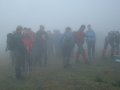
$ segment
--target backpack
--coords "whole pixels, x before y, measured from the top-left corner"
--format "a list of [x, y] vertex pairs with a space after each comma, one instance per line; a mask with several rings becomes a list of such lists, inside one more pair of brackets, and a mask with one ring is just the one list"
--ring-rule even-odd
[[72, 48], [74, 44], [74, 43], [73, 39], [72, 34], [69, 33], [67, 34], [63, 37], [63, 47], [68, 48]]
[[114, 46], [114, 45], [119, 44], [120, 36], [118, 35], [120, 35], [118, 31], [113, 31], [109, 32], [108, 39], [109, 37], [109, 43]]
[[15, 43], [14, 34], [10, 33], [8, 34], [7, 35], [7, 50], [13, 50], [14, 48], [14, 44], [15, 46], [14, 41]]

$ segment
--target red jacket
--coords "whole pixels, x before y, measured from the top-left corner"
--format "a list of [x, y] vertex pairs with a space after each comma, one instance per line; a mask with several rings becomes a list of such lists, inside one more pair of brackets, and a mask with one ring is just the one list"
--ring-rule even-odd
[[24, 45], [25, 45], [28, 52], [31, 52], [34, 44], [35, 38], [35, 33], [31, 31], [27, 32], [26, 32], [23, 37], [23, 39]]
[[85, 33], [82, 31], [77, 31], [75, 34], [75, 39], [77, 44], [83, 44], [84, 43]]

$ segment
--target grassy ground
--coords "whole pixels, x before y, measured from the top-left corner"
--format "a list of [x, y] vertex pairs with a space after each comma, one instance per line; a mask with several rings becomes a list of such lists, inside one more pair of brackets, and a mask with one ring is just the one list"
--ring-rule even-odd
[[[25, 80], [23, 80], [19, 81], [15, 79], [14, 74], [11, 69], [8, 63], [5, 62], [7, 61], [1, 60], [2, 61], [0, 65], [0, 90], [120, 90], [120, 63], [117, 63], [109, 59], [97, 59], [91, 63], [87, 65], [83, 63], [83, 61], [79, 64], [78, 65], [72, 64], [72, 68], [67, 69], [63, 69], [62, 64], [62, 63], [61, 59], [58, 60], [56, 59], [49, 61], [50, 62], [48, 66], [39, 68], [38, 67], [34, 68], [32, 72], [26, 76]], [[59, 64], [60, 62], [61, 64]]]

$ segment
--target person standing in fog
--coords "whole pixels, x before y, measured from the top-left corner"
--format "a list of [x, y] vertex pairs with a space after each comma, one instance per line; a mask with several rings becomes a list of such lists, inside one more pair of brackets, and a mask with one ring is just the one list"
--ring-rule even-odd
[[48, 40], [47, 44], [48, 50], [48, 54], [49, 58], [52, 58], [54, 54], [54, 53], [53, 49], [54, 51], [53, 46], [53, 33], [51, 31], [47, 31], [48, 37], [48, 38], [47, 42]]
[[40, 25], [40, 30], [38, 30], [38, 32], [36, 34], [35, 46], [36, 50], [36, 55], [37, 53], [36, 58], [37, 60], [35, 61], [39, 62], [40, 65], [42, 65], [42, 61], [43, 61], [43, 64], [46, 65], [47, 65], [48, 56], [47, 53], [47, 44], [48, 36], [46, 31], [45, 30], [44, 26], [42, 25]]
[[76, 55], [76, 64], [79, 63], [79, 58], [80, 54], [82, 54], [84, 61], [86, 64], [88, 63], [87, 56], [83, 46], [85, 38], [85, 32], [84, 34], [85, 26], [86, 25], [81, 25], [80, 29], [75, 33], [75, 41], [77, 45], [78, 49]]
[[27, 51], [26, 54], [26, 66], [29, 66], [27, 67], [28, 71], [31, 71], [32, 67], [32, 51], [35, 39], [35, 33], [30, 29], [32, 28], [24, 28], [23, 37], [23, 41]]
[[19, 25], [16, 29], [16, 32], [14, 34], [14, 41], [15, 39], [14, 46], [14, 52], [15, 56], [14, 54], [15, 58], [15, 68], [16, 78], [18, 79], [22, 79], [23, 75], [22, 77], [22, 71], [25, 71], [25, 57], [26, 49], [22, 40], [23, 39], [22, 34], [22, 30], [24, 29], [20, 26]]
[[53, 39], [53, 44], [54, 50], [54, 54], [56, 57], [60, 57], [61, 55], [61, 43], [60, 42], [62, 34], [61, 33], [59, 30], [54, 30]]
[[14, 50], [14, 34], [12, 33], [8, 33], [7, 35], [7, 39], [6, 44], [7, 42], [6, 51], [9, 51], [10, 59], [11, 59], [12, 67], [16, 66], [15, 65], [15, 61]]
[[120, 39], [120, 35], [119, 31], [110, 31], [106, 37], [104, 43], [103, 56], [104, 58], [108, 47], [109, 44], [111, 48], [111, 57], [112, 59], [114, 55], [119, 55], [119, 51]]
[[75, 42], [74, 44], [74, 39], [72, 31], [70, 27], [67, 27], [65, 30], [65, 32], [62, 37], [62, 41], [61, 39], [62, 43], [61, 41], [62, 45], [62, 49], [63, 61], [64, 68], [67, 68], [71, 66], [70, 63], [71, 54], [72, 54], [74, 48]]
[[96, 39], [96, 35], [92, 28], [91, 29], [91, 25], [88, 25], [87, 27], [88, 29], [86, 33], [86, 40], [88, 52], [88, 56], [89, 60], [93, 60], [95, 57], [95, 49]]

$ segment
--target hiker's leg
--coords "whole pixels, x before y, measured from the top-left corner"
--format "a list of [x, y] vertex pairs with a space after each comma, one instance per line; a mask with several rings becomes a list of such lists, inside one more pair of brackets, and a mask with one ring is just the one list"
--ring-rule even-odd
[[87, 44], [88, 52], [88, 57], [90, 61], [91, 59], [91, 43], [89, 41]]
[[27, 54], [27, 63], [28, 71], [31, 71], [31, 56], [29, 51]]
[[87, 55], [83, 47], [83, 45], [81, 45], [82, 54], [84, 62], [87, 63], [88, 63]]
[[62, 49], [62, 53], [63, 63], [63, 67], [66, 68], [66, 48], [64, 46]]
[[47, 65], [48, 59], [47, 48], [44, 52], [44, 65]]
[[113, 58], [114, 52], [114, 48], [115, 47], [111, 46], [111, 58]]
[[66, 54], [66, 66], [69, 67], [70, 65], [70, 56], [71, 50], [70, 49], [72, 48], [67, 47]]
[[95, 59], [95, 42], [93, 42], [92, 45], [92, 59]]
[[16, 52], [15, 57], [15, 69], [16, 77], [17, 79], [21, 79], [22, 75], [21, 74], [21, 61], [20, 63], [21, 58], [20, 55], [21, 57], [20, 53]]
[[78, 49], [76, 53], [76, 59], [75, 60], [76, 64], [79, 63], [79, 59], [81, 51], [80, 50], [80, 46], [78, 46]]

